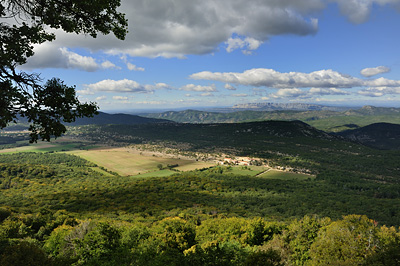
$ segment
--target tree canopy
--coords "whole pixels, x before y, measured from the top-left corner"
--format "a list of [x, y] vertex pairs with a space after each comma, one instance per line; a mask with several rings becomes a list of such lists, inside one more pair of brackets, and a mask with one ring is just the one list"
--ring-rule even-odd
[[120, 0], [1, 0], [0, 9], [0, 128], [4, 128], [11, 122], [16, 122], [20, 116], [27, 118], [30, 124], [31, 141], [36, 141], [40, 138], [44, 140], [50, 140], [51, 136], [59, 136], [66, 131], [64, 123], [73, 122], [76, 118], [95, 115], [98, 107], [93, 102], [81, 103], [76, 96], [74, 86], [67, 86], [64, 82], [56, 78], [44, 82], [38, 73], [29, 73], [16, 69], [21, 65], [25, 64], [28, 58], [34, 55], [33, 45], [55, 40], [55, 34], [48, 31], [49, 28], [60, 29], [70, 33], [86, 34], [95, 38], [98, 33], [105, 34], [113, 33], [117, 38], [123, 40], [127, 32], [127, 21], [124, 15], [116, 10], [120, 5]]

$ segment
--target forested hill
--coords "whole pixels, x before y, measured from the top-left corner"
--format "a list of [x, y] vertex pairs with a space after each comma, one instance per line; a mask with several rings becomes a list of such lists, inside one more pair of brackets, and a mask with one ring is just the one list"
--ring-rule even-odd
[[332, 132], [337, 132], [349, 129], [348, 125], [354, 125], [360, 127], [375, 123], [383, 122], [390, 123], [400, 124], [400, 108], [389, 108], [381, 107], [365, 106], [359, 109], [343, 111], [320, 110], [298, 111], [290, 110], [268, 111], [253, 111], [249, 110], [224, 113], [199, 111], [193, 110], [177, 111], [172, 111], [161, 113], [140, 114], [144, 117], [166, 119], [182, 123], [232, 123], [256, 121], [271, 120], [300, 120], [321, 130]]
[[90, 125], [94, 124], [98, 125], [115, 124], [135, 124], [158, 123], [165, 123], [170, 121], [163, 119], [159, 119], [143, 117], [135, 115], [125, 114], [110, 114], [102, 112], [99, 112], [99, 114], [93, 117], [89, 118], [90, 117], [79, 118], [73, 123], [69, 125]]
[[375, 123], [370, 125], [352, 130], [348, 130], [338, 133], [342, 136], [365, 145], [380, 149], [396, 150], [400, 150], [400, 124], [380, 123]]
[[[67, 126], [95, 125], [102, 125], [113, 124], [122, 125], [120, 124], [129, 125], [137, 124], [158, 123], [170, 123], [171, 121], [165, 119], [161, 119], [144, 117], [136, 115], [124, 114], [121, 113], [117, 114], [110, 114], [102, 112], [99, 112], [99, 114], [93, 117], [89, 117], [77, 118], [75, 122], [71, 123], [66, 123]], [[18, 124], [11, 124], [5, 129], [14, 130], [22, 130], [27, 129], [29, 125], [28, 120], [24, 117], [18, 117]]]
[[[233, 148], [238, 148], [249, 142], [251, 143], [258, 140], [263, 142], [270, 138], [284, 140], [280, 138], [298, 139], [296, 138], [305, 139], [309, 141], [328, 140], [340, 138], [336, 136], [316, 129], [301, 121], [262, 121], [258, 122], [236, 123], [198, 124], [176, 123], [132, 125], [112, 125], [100, 127], [97, 134], [94, 128], [90, 128], [88, 133], [94, 138], [101, 136], [103, 140], [107, 131], [113, 141], [129, 141], [130, 138], [133, 142], [141, 141], [171, 141], [179, 143], [189, 143], [200, 147], [220, 145]], [[118, 139], [121, 135], [121, 140]]]
[[160, 113], [156, 113], [140, 114], [143, 116], [153, 118], [166, 119], [182, 123], [232, 123], [256, 121], [269, 120], [300, 120], [304, 121], [325, 118], [338, 115], [338, 112], [332, 111], [281, 111], [283, 110], [275, 111], [257, 111], [249, 110], [224, 113], [192, 110], [185, 110], [183, 111], [171, 111]]

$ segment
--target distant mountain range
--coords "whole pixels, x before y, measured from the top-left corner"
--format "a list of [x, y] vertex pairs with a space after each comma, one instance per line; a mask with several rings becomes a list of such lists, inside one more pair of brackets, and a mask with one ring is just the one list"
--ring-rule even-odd
[[[319, 129], [323, 130], [336, 132], [356, 127], [360, 127], [379, 122], [396, 123], [400, 124], [400, 108], [390, 108], [367, 106], [357, 109], [350, 109], [343, 111], [321, 110], [309, 110], [305, 111], [287, 110], [264, 111], [252, 110], [245, 110], [233, 112], [210, 112], [193, 110], [177, 111], [172, 111], [160, 113], [149, 113], [140, 115], [152, 118], [165, 119], [182, 123], [231, 123], [255, 121], [274, 120], [300, 120], [309, 124]], [[301, 105], [294, 104], [293, 107]], [[283, 107], [283, 103], [279, 106]]]
[[267, 111], [287, 110], [306, 111], [326, 110], [333, 111], [343, 111], [351, 109], [350, 107], [340, 107], [320, 105], [315, 104], [299, 103], [247, 103], [245, 104], [241, 104], [235, 105], [231, 108], [235, 110], [244, 109], [248, 110]]

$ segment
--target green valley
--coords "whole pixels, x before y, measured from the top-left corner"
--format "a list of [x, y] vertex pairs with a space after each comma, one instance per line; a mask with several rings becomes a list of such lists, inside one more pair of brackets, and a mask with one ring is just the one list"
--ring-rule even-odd
[[[385, 260], [395, 265], [398, 261], [400, 234], [398, 230], [400, 223], [400, 152], [396, 150], [378, 150], [314, 128], [300, 121], [262, 121], [260, 122], [204, 124], [155, 123], [126, 125], [87, 125], [70, 127], [66, 136], [54, 141], [27, 145], [27, 141], [18, 140], [13, 147], [5, 143], [0, 155], [0, 265], [15, 265], [15, 261], [28, 258], [44, 265], [324, 265], [339, 261], [344, 265], [380, 265], [379, 261]], [[364, 249], [367, 242], [370, 248]]]

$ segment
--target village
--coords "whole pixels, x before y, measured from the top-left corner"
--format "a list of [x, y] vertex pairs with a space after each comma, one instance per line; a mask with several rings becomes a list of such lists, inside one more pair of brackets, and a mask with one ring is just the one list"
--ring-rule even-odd
[[248, 166], [263, 166], [272, 169], [287, 172], [299, 173], [311, 175], [312, 174], [310, 170], [306, 169], [298, 169], [290, 167], [269, 165], [268, 162], [259, 158], [243, 157], [224, 157], [223, 160], [216, 160], [217, 165], [227, 165]]

